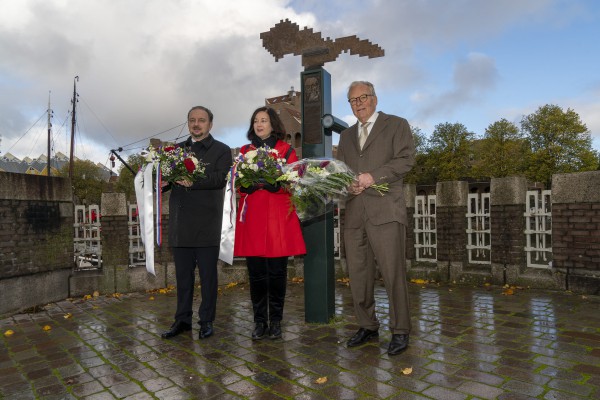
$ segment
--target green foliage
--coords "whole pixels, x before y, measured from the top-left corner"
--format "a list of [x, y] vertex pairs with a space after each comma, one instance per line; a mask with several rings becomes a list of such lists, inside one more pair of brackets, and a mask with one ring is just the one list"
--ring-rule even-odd
[[[73, 189], [73, 193], [79, 201], [79, 203], [92, 204], [100, 204], [102, 192], [106, 189], [107, 183], [103, 178], [101, 169], [94, 163], [88, 160], [75, 160], [73, 163], [73, 176], [71, 181]], [[69, 177], [69, 166], [67, 163], [59, 172], [59, 176], [64, 177]]]
[[[128, 200], [135, 202], [134, 176], [132, 173], [125, 165], [121, 164], [119, 168], [119, 176], [117, 181], [115, 185], [115, 191], [118, 192], [125, 193]], [[126, 162], [133, 170], [137, 172], [142, 164], [143, 158], [140, 154], [129, 155]]]
[[432, 169], [437, 181], [444, 181], [455, 180], [469, 176], [470, 169], [471, 149], [471, 144], [475, 136], [474, 133], [468, 131], [466, 127], [459, 123], [444, 123], [436, 125], [429, 143], [432, 157], [428, 158], [427, 167]]
[[488, 126], [482, 139], [474, 144], [474, 149], [475, 159], [472, 165], [471, 177], [480, 178], [503, 177], [522, 175], [525, 170], [528, 153], [527, 141], [523, 140], [518, 127], [505, 119], [501, 119]]
[[550, 184], [552, 175], [558, 173], [568, 173], [594, 170], [598, 169], [598, 153], [592, 149], [592, 143], [591, 134], [576, 112], [569, 108], [565, 113], [558, 105], [546, 105], [541, 107], [535, 112], [524, 117], [521, 122], [521, 129], [528, 141], [532, 153], [529, 158], [526, 174], [529, 179]]
[[435, 177], [431, 176], [430, 172], [433, 171], [428, 166], [428, 159], [430, 158], [429, 141], [427, 137], [420, 128], [411, 126], [411, 130], [413, 134], [413, 139], [415, 144], [416, 154], [416, 162], [414, 166], [405, 177], [405, 182], [414, 184], [421, 183], [435, 183]]
[[433, 184], [440, 181], [470, 178], [475, 179], [486, 179], [494, 177], [525, 176], [532, 181], [542, 182], [549, 186], [553, 174], [600, 170], [600, 152], [593, 150], [591, 134], [576, 112], [570, 109], [565, 112], [560, 107], [553, 105], [544, 105], [532, 114], [523, 117], [520, 128], [515, 124], [503, 118], [489, 125], [481, 139], [477, 139], [474, 133], [468, 132], [465, 126], [459, 123], [444, 123], [436, 125], [430, 139], [418, 128], [412, 127], [417, 152], [415, 166], [405, 178], [406, 183], [425, 184]]

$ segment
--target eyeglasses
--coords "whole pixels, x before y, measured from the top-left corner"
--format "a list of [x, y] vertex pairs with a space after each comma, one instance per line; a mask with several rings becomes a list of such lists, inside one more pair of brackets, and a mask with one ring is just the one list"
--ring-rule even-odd
[[369, 96], [375, 96], [371, 94], [364, 94], [362, 95], [357, 97], [351, 98], [348, 99], [348, 102], [352, 105], [354, 105], [362, 103], [366, 101]]

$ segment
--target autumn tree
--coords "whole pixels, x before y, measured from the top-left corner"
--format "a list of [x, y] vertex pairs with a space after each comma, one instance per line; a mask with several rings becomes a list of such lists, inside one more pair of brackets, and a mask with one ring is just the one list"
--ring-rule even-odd
[[592, 143], [591, 134], [576, 112], [569, 108], [566, 112], [560, 107], [556, 105], [546, 105], [541, 107], [535, 112], [524, 117], [521, 122], [521, 129], [529, 144], [532, 153], [527, 167], [526, 174], [529, 179], [545, 183], [549, 185], [553, 174], [579, 172], [594, 170], [598, 169], [598, 153], [592, 149]]
[[[117, 181], [115, 185], [115, 191], [125, 193], [128, 200], [133, 200], [135, 197], [134, 179], [134, 175], [123, 163], [119, 168], [119, 176]], [[142, 156], [138, 154], [134, 154], [129, 156], [126, 161], [129, 166], [132, 170], [137, 172], [142, 164]]]
[[415, 164], [409, 173], [406, 175], [405, 182], [408, 183], [418, 184], [435, 183], [435, 178], [432, 174], [433, 169], [431, 167], [429, 160], [431, 156], [429, 146], [429, 140], [419, 127], [411, 127], [412, 132], [415, 145], [416, 154], [415, 156], [416, 160]]
[[443, 123], [436, 125], [429, 141], [430, 151], [430, 156], [428, 159], [428, 168], [432, 169], [432, 174], [437, 181], [457, 180], [457, 179], [469, 176], [470, 170], [471, 148], [471, 144], [475, 136], [474, 133], [468, 131], [464, 125], [459, 123]]
[[518, 126], [504, 118], [489, 125], [486, 130], [482, 139], [475, 144], [475, 159], [472, 165], [472, 176], [480, 178], [485, 177], [502, 177], [522, 175], [525, 170], [528, 153], [527, 143], [523, 138]]
[[[100, 204], [101, 195], [107, 184], [103, 172], [100, 167], [91, 161], [87, 160], [74, 160], [73, 165], [73, 176], [71, 180], [74, 195], [76, 196], [80, 203], [91, 204]], [[66, 164], [59, 172], [59, 176], [64, 177], [69, 177], [69, 164]]]

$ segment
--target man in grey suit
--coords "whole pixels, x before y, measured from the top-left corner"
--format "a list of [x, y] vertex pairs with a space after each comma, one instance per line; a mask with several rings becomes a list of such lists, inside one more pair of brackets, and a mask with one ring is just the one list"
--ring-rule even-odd
[[[358, 176], [357, 180], [349, 189], [349, 195], [346, 201], [344, 235], [348, 272], [357, 321], [360, 328], [347, 343], [347, 347], [354, 347], [378, 337], [379, 324], [375, 312], [374, 285], [377, 266], [381, 274], [389, 299], [389, 320], [392, 337], [388, 349], [389, 356], [402, 353], [408, 346], [411, 327], [406, 272], [405, 246], [407, 218], [402, 178], [411, 170], [415, 162], [415, 149], [412, 132], [406, 119], [376, 111], [377, 97], [373, 86], [370, 82], [356, 81], [351, 84], [348, 91], [348, 100], [358, 122], [341, 133], [336, 157], [347, 164]], [[389, 184], [389, 191], [382, 195], [372, 187], [373, 184]]]

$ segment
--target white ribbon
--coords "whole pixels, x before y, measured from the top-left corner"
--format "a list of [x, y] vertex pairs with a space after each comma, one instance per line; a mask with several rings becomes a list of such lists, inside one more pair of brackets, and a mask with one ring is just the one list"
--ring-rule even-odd
[[235, 237], [236, 209], [235, 200], [236, 200], [235, 189], [235, 168], [231, 168], [230, 178], [226, 185], [223, 211], [219, 259], [231, 265], [233, 264], [234, 243]]
[[[137, 201], [138, 212], [138, 216], [140, 223], [140, 227], [141, 237], [145, 252], [146, 268], [149, 273], [155, 275], [154, 264], [154, 229], [153, 216], [154, 212], [153, 199], [152, 173], [154, 168], [154, 163], [146, 165], [139, 171], [134, 179], [134, 183]], [[157, 195], [160, 196], [159, 192]], [[161, 212], [161, 210], [156, 211]]]

